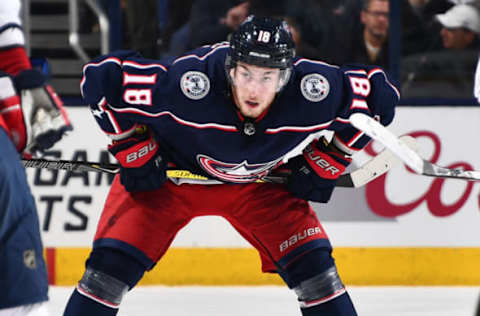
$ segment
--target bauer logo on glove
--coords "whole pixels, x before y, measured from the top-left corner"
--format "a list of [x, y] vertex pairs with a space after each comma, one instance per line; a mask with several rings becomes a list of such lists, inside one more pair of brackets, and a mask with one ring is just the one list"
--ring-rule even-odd
[[131, 192], [144, 191], [148, 191], [160, 188], [166, 180], [167, 161], [160, 155], [159, 147], [152, 132], [144, 128], [137, 128], [137, 132], [129, 137], [118, 141], [114, 141], [108, 148], [109, 152], [114, 155], [121, 166], [120, 171], [120, 180], [127, 191]]
[[342, 152], [332, 144], [328, 143], [325, 138], [313, 141], [304, 151], [302, 155], [295, 157], [289, 161], [286, 167], [290, 168], [291, 172], [287, 182], [287, 188], [293, 195], [299, 198], [311, 201], [326, 203], [330, 198], [337, 179], [345, 170], [351, 160], [348, 154]]
[[[127, 152], [119, 152], [116, 156], [117, 159], [124, 161], [124, 167], [134, 168], [143, 165], [144, 161], [150, 159], [155, 153], [157, 149], [157, 144], [152, 140], [146, 143], [142, 142], [135, 145], [130, 148], [131, 150], [130, 152], [126, 151]], [[124, 158], [123, 155], [127, 155]]]
[[316, 170], [317, 174], [321, 173], [323, 177], [327, 178], [336, 179], [342, 173], [339, 168], [335, 166], [339, 164], [335, 161], [331, 161], [334, 160], [328, 155], [318, 151], [314, 150], [310, 144], [305, 150], [304, 154], [307, 160], [312, 167]]

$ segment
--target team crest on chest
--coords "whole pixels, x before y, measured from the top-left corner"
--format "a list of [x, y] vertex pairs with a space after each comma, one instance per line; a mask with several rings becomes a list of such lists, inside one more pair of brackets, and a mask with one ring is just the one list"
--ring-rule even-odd
[[188, 71], [181, 77], [180, 84], [181, 89], [185, 96], [191, 99], [196, 100], [203, 98], [207, 95], [210, 89], [210, 82], [208, 78], [204, 73], [196, 71]]
[[318, 102], [324, 99], [328, 96], [330, 90], [330, 86], [328, 80], [323, 76], [317, 73], [313, 73], [303, 77], [300, 84], [301, 88], [302, 95], [308, 100], [314, 102]]
[[246, 161], [239, 163], [227, 163], [219, 161], [205, 155], [198, 155], [197, 159], [201, 167], [209, 174], [224, 181], [238, 183], [249, 183], [262, 178], [271, 170], [281, 162], [282, 158], [265, 163], [257, 164], [250, 164]]

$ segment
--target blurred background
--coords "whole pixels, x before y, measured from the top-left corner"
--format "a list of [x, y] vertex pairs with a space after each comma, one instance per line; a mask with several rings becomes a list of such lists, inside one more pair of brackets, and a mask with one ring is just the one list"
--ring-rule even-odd
[[119, 49], [131, 49], [139, 51], [147, 58], [161, 58], [178, 55], [199, 46], [227, 40], [230, 33], [250, 14], [279, 16], [285, 18], [290, 24], [299, 56], [335, 64], [358, 63], [376, 64], [385, 68], [402, 91], [402, 105], [462, 104], [472, 104], [473, 77], [479, 50], [480, 23], [478, 14], [464, 11], [454, 12], [446, 18], [439, 18], [455, 5], [465, 3], [477, 12], [478, 1], [458, 0], [342, 0], [336, 1], [314, 0], [303, 0], [301, 5], [290, 0], [248, 0], [25, 0], [24, 15], [26, 32], [29, 37], [29, 51], [32, 57], [45, 57], [50, 62], [53, 86], [68, 104], [80, 104], [78, 85], [82, 64], [99, 54]]

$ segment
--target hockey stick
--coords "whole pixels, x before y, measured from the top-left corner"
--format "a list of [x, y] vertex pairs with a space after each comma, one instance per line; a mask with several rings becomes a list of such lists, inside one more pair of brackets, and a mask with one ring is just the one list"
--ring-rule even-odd
[[[393, 167], [401, 162], [393, 153], [387, 150], [384, 150], [359, 168], [347, 174], [342, 175], [337, 181], [337, 187], [361, 187], [385, 173]], [[102, 172], [116, 175], [119, 171], [119, 164], [58, 160], [34, 159], [21, 159], [25, 168], [34, 168], [60, 170], [65, 170], [75, 172], [86, 172], [84, 171]], [[210, 180], [202, 175], [194, 174], [187, 170], [168, 170], [166, 175], [170, 178], [201, 180]], [[286, 179], [286, 175], [276, 175], [272, 174], [265, 177], [259, 182], [265, 182], [284, 183]], [[413, 148], [417, 147], [414, 138], [407, 136], [401, 136], [402, 140]]]
[[[98, 172], [102, 172], [110, 174], [115, 174], [119, 173], [120, 169], [118, 164], [105, 163], [89, 162], [79, 161], [57, 160], [37, 159], [22, 159], [22, 164], [27, 168], [34, 168], [58, 170], [65, 170], [73, 172], [83, 172], [87, 171]], [[193, 173], [187, 170], [169, 169], [171, 170], [167, 170], [167, 178], [187, 179], [198, 180], [202, 181], [213, 180], [204, 176]], [[284, 183], [286, 179], [286, 175], [269, 175], [256, 182]], [[338, 186], [350, 187], [354, 186], [349, 174], [342, 176], [344, 177]]]
[[[87, 171], [98, 172], [102, 172], [112, 174], [118, 174], [120, 170], [119, 164], [77, 161], [59, 160], [51, 160], [36, 158], [32, 159], [22, 159], [22, 164], [27, 168], [34, 168], [58, 170], [65, 170], [73, 172], [83, 172]], [[187, 170], [168, 169], [167, 172], [167, 178], [187, 179], [198, 180], [213, 180], [204, 176], [195, 174]], [[284, 183], [286, 178], [284, 175], [269, 175], [258, 181], [259, 182]], [[339, 185], [348, 187], [352, 186], [349, 176], [341, 182], [346, 184], [344, 185]]]
[[445, 178], [452, 178], [473, 181], [480, 181], [480, 171], [467, 171], [460, 169], [453, 169], [442, 167], [425, 160], [396, 136], [381, 124], [365, 114], [355, 113], [350, 116], [350, 121], [353, 126], [362, 131], [372, 138], [380, 142], [388, 149], [395, 154], [406, 164], [416, 172], [416, 173], [427, 176]]
[[[355, 187], [360, 187], [372, 181], [378, 177], [384, 174], [394, 167], [401, 164], [402, 162], [400, 158], [389, 150], [385, 149], [378, 154], [374, 157], [369, 160], [364, 164], [360, 167], [350, 173], [350, 176]], [[408, 135], [404, 135], [399, 137], [408, 147], [417, 152], [418, 147], [415, 138]]]

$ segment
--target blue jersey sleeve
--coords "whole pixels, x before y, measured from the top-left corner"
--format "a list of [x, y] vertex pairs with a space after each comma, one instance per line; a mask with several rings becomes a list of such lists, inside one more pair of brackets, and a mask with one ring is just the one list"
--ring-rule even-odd
[[129, 135], [134, 131], [136, 124], [141, 123], [147, 118], [149, 113], [158, 112], [161, 106], [162, 90], [166, 76], [167, 68], [160, 63], [141, 58], [137, 53], [130, 51], [120, 51], [96, 58], [84, 66], [81, 84], [81, 90], [84, 101], [89, 105], [92, 113], [103, 131], [113, 139], [120, 139]]
[[[375, 66], [355, 65], [341, 67], [340, 71], [343, 73], [344, 81], [344, 101], [347, 108], [348, 116], [354, 113], [364, 113], [379, 120], [384, 125], [390, 124], [394, 118], [395, 108], [399, 101], [400, 95], [398, 90], [390, 81], [386, 73], [380, 68]], [[347, 153], [352, 154], [360, 150], [366, 146], [371, 139], [362, 132], [351, 126], [347, 120], [346, 122], [347, 126], [336, 131], [333, 140], [335, 145]]]

